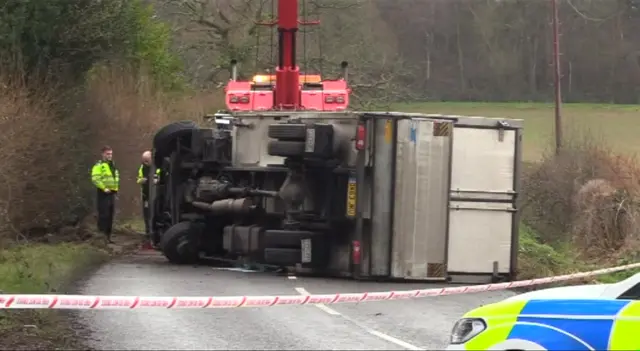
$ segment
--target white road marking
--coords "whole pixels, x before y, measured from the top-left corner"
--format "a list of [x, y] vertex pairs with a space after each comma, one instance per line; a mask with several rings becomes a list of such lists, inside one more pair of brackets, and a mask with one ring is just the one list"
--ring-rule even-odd
[[[372, 329], [364, 325], [349, 317], [342, 314], [327, 306], [323, 304], [313, 305], [321, 310], [331, 315], [339, 316], [345, 319], [363, 329], [370, 334], [377, 337], [394, 344], [409, 350], [427, 350], [424, 348], [419, 347], [399, 339], [383, 333]], [[295, 290], [300, 294], [304, 296], [311, 295], [305, 288], [301, 287], [296, 287]]]
[[[338, 312], [323, 304], [316, 304], [318, 305], [313, 305], [316, 307], [331, 315], [336, 315], [338, 316], [342, 315]], [[296, 287], [295, 290], [300, 294], [304, 296], [309, 295], [310, 295], [308, 291], [305, 289], [301, 287]]]
[[295, 280], [298, 278], [295, 276], [288, 276], [288, 279], [291, 280]]
[[321, 305], [316, 305], [316, 307], [324, 311], [329, 314], [334, 315], [340, 316], [342, 315], [338, 312], [325, 305], [319, 304]]
[[297, 292], [301, 295], [306, 296], [311, 294], [304, 288], [302, 287], [297, 287], [295, 288], [296, 292]]

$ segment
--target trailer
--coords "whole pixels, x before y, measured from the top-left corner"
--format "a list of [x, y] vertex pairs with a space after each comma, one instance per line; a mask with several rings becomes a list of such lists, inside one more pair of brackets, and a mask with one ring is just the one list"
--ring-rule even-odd
[[295, 34], [298, 24], [297, 0], [279, 0], [280, 53], [275, 75], [257, 75], [250, 81], [238, 81], [234, 61], [232, 65], [232, 78], [226, 89], [227, 110], [209, 117], [200, 125], [188, 121], [170, 124], [160, 129], [154, 137], [152, 172], [160, 168], [158, 184], [150, 184], [152, 243], [174, 264], [188, 264], [206, 256], [285, 267], [296, 272], [365, 279], [436, 280], [470, 283], [511, 280], [516, 276], [518, 241], [518, 205], [523, 121], [512, 119], [391, 112], [361, 112], [348, 110], [350, 88], [347, 83], [347, 63], [343, 61], [341, 78], [330, 80], [307, 74], [301, 75], [295, 61]]

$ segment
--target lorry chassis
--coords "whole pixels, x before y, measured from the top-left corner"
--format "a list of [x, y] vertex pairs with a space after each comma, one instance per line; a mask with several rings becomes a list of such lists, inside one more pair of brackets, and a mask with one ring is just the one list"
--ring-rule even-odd
[[[285, 266], [299, 265], [316, 269], [325, 267], [330, 256], [331, 242], [348, 237], [347, 233], [353, 230], [354, 220], [345, 216], [345, 197], [348, 180], [353, 170], [336, 159], [333, 147], [333, 127], [327, 124], [277, 123], [269, 126], [269, 155], [285, 158], [284, 164], [255, 167], [232, 167], [232, 136], [228, 128], [199, 128], [191, 122], [180, 122], [163, 127], [154, 137], [154, 167], [160, 169], [159, 183], [151, 190], [153, 242], [171, 262], [181, 264], [193, 263], [201, 255], [233, 259], [243, 259], [258, 263]], [[313, 131], [315, 138], [308, 140], [309, 131]]]

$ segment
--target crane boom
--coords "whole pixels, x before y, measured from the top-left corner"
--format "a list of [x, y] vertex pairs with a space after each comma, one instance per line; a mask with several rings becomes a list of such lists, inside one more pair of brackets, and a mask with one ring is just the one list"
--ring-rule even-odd
[[275, 106], [284, 109], [293, 109], [299, 106], [299, 96], [298, 92], [299, 80], [299, 68], [296, 63], [296, 43], [298, 27], [298, 0], [278, 0], [278, 65], [276, 69], [275, 96]]
[[278, 41], [277, 62], [275, 69], [275, 75], [255, 75], [251, 81], [237, 81], [236, 61], [232, 60], [232, 77], [225, 89], [227, 108], [231, 111], [292, 110], [339, 111], [348, 109], [350, 90], [347, 85], [346, 78], [346, 62], [342, 63], [343, 74], [339, 79], [331, 80], [324, 80], [318, 75], [302, 75], [296, 59], [297, 49], [297, 33], [300, 25], [308, 25], [319, 24], [319, 21], [302, 21], [298, 19], [299, 4], [298, 0], [278, 0], [277, 8], [278, 16], [277, 20], [267, 23], [257, 23], [262, 25], [277, 26]]

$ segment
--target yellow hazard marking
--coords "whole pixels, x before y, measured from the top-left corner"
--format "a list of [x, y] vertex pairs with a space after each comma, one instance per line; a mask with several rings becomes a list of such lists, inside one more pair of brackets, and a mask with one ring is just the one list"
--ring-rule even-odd
[[390, 120], [386, 120], [385, 125], [384, 133], [385, 142], [389, 144], [391, 143], [392, 139], [393, 128], [392, 121]]
[[471, 311], [464, 316], [466, 318], [483, 318], [487, 324], [487, 329], [473, 338], [464, 345], [467, 350], [486, 350], [497, 344], [506, 341], [509, 335], [527, 301], [516, 301], [512, 302], [504, 302], [483, 306]]
[[357, 187], [355, 179], [350, 179], [348, 183], [347, 196], [346, 211], [346, 215], [349, 217], [355, 217], [356, 215], [356, 193]]
[[[629, 320], [619, 319], [613, 324], [609, 341], [610, 339], [608, 350], [640, 350], [640, 338], [637, 337], [638, 331], [640, 331], [640, 319]], [[616, 316], [619, 318], [629, 317], [640, 318], [640, 301], [634, 301], [636, 302], [631, 302]]]
[[453, 128], [453, 124], [449, 122], [434, 122], [433, 125], [433, 136], [439, 136], [443, 137], [450, 136]]

